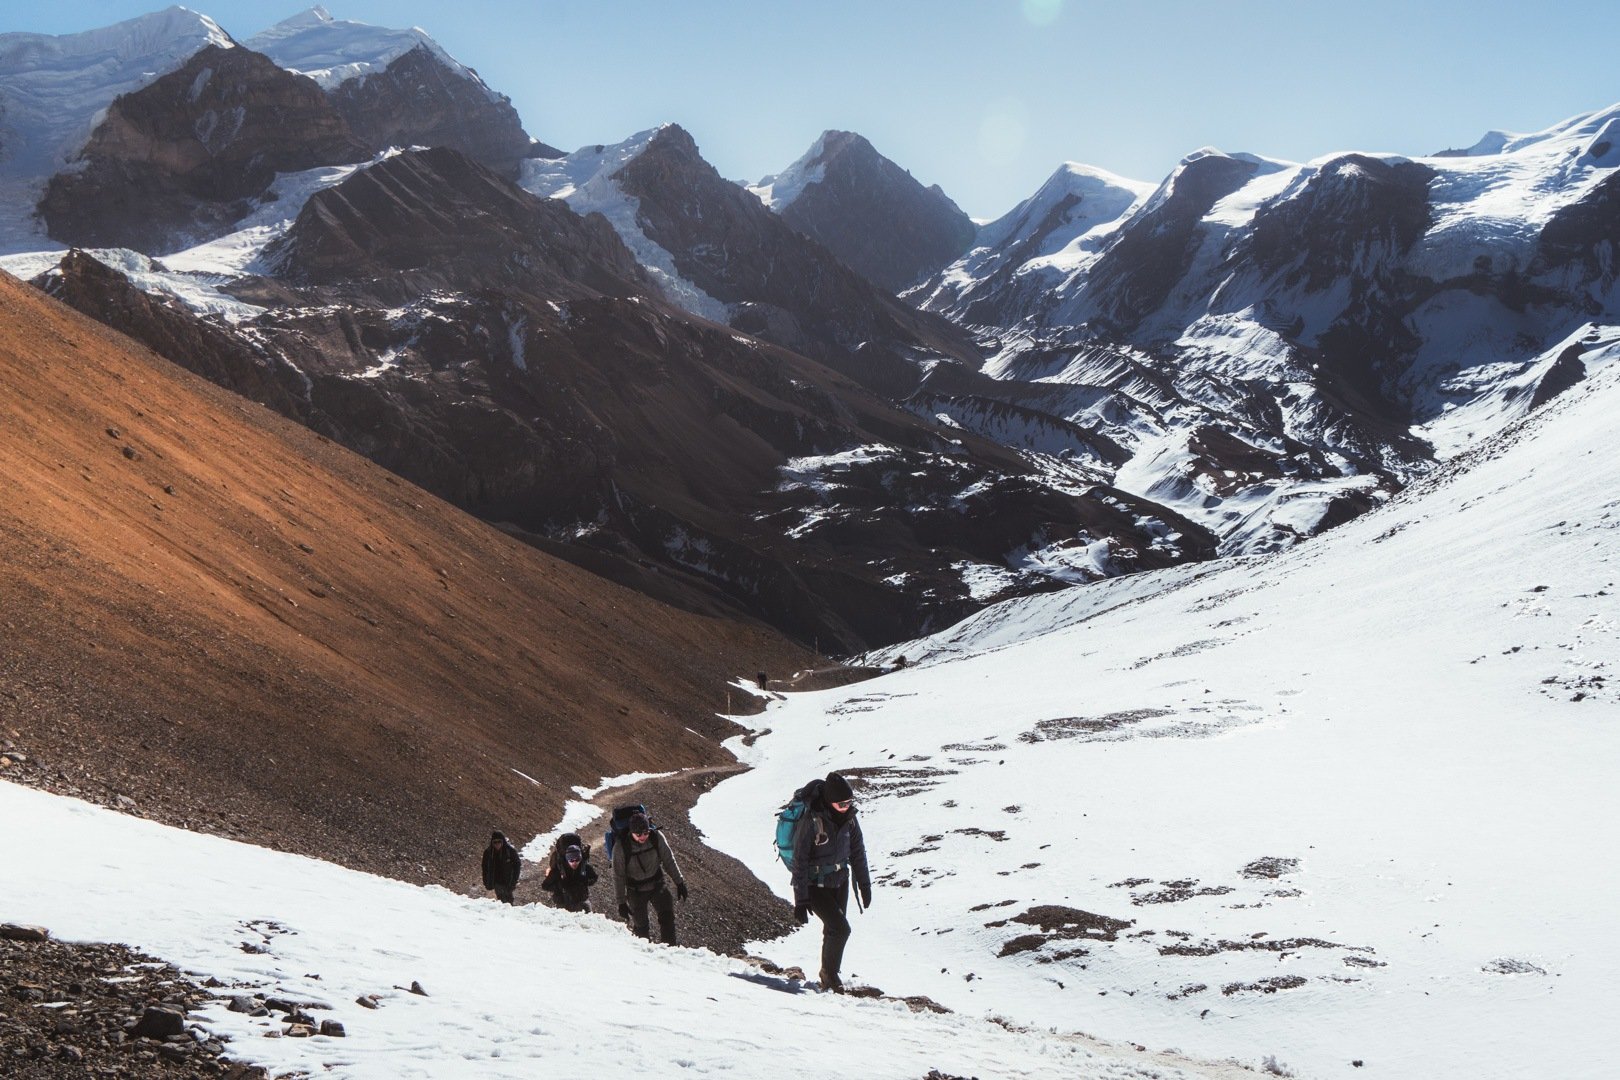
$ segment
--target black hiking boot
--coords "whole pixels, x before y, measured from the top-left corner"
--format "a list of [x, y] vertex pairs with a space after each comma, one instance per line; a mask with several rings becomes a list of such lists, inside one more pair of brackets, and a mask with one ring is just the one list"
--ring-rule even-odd
[[819, 986], [824, 992], [829, 991], [833, 993], [843, 995], [844, 987], [838, 975], [822, 970], [819, 974]]

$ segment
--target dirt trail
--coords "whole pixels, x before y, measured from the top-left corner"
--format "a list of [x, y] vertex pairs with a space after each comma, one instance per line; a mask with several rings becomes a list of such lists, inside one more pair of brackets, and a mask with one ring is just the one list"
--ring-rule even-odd
[[[726, 778], [747, 769], [740, 762], [690, 769], [672, 776], [650, 779], [604, 791], [589, 801], [601, 811], [598, 816], [577, 830], [591, 845], [591, 861], [601, 877], [591, 894], [593, 911], [617, 921], [611, 868], [602, 849], [602, 839], [612, 807], [635, 803], [645, 804], [670, 844], [690, 888], [690, 901], [676, 906], [677, 939], [684, 946], [707, 948], [726, 955], [740, 955], [746, 941], [774, 938], [792, 929], [791, 906], [777, 897], [740, 862], [703, 844], [688, 815], [699, 797]], [[550, 903], [550, 897], [539, 888], [546, 869], [542, 864], [527, 862], [515, 896], [519, 903]], [[761, 821], [761, 844], [765, 843], [769, 821]]]

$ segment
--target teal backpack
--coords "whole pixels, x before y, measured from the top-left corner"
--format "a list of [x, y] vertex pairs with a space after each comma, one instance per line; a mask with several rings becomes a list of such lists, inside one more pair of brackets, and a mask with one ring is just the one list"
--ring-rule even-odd
[[812, 797], [809, 790], [817, 781], [813, 781], [795, 792], [791, 800], [780, 809], [776, 817], [775, 842], [780, 858], [787, 867], [792, 868], [794, 851], [794, 834], [797, 824], [804, 814]]

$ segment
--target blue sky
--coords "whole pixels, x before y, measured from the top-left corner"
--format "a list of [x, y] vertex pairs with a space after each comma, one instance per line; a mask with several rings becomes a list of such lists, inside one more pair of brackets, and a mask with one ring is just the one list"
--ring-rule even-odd
[[[1297, 160], [1348, 149], [1418, 154], [1471, 144], [1492, 127], [1533, 132], [1571, 115], [1620, 103], [1620, 77], [1608, 53], [1620, 36], [1620, 4], [1588, 2], [1230, 0], [1221, 4], [1169, 0], [798, 0], [790, 3], [687, 0], [439, 0], [327, 0], [334, 17], [391, 26], [419, 25], [513, 100], [531, 135], [570, 151], [673, 120], [692, 132], [706, 158], [729, 178], [753, 180], [789, 165], [828, 127], [858, 131], [924, 183], [937, 183], [975, 218], [996, 217], [1033, 192], [1062, 161], [1074, 160], [1156, 182], [1186, 153], [1206, 145]], [[73, 3], [6, 5], [0, 29], [66, 33], [119, 21], [163, 6], [137, 0], [79, 0]], [[308, 5], [273, 6], [261, 0], [196, 0], [192, 5], [242, 39]]]

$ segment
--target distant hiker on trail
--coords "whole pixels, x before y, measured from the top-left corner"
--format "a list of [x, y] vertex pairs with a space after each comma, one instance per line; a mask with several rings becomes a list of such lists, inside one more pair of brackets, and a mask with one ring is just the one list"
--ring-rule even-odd
[[519, 854], [501, 831], [493, 831], [489, 845], [483, 853], [482, 870], [484, 888], [495, 891], [498, 900], [508, 904], [515, 904], [514, 892], [521, 875], [521, 862]]
[[633, 813], [621, 830], [615, 829], [615, 842], [610, 844], [619, 917], [630, 920], [632, 932], [643, 938], [650, 938], [649, 903], [658, 914], [660, 940], [667, 945], [676, 945], [674, 902], [663, 878], [666, 873], [676, 882], [676, 894], [683, 903], [688, 897], [688, 887], [662, 831], [652, 825], [646, 812]]
[[840, 971], [845, 946], [852, 931], [846, 915], [851, 869], [861, 907], [870, 908], [872, 900], [871, 881], [863, 836], [848, 781], [835, 771], [822, 780], [812, 782], [795, 795], [795, 801], [802, 799], [806, 807], [793, 827], [791, 868], [796, 922], [806, 925], [811, 911], [823, 922], [823, 941], [819, 981], [822, 989], [843, 993]]
[[564, 833], [553, 846], [547, 874], [541, 884], [541, 889], [551, 893], [557, 906], [572, 912], [590, 912], [589, 889], [598, 879], [598, 874], [588, 860], [589, 848], [576, 833]]

